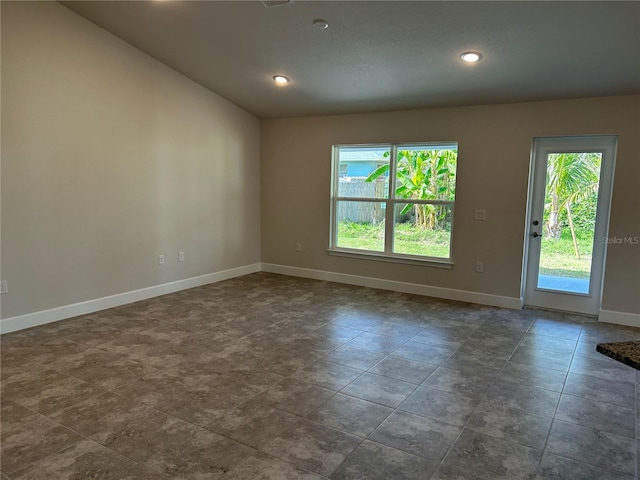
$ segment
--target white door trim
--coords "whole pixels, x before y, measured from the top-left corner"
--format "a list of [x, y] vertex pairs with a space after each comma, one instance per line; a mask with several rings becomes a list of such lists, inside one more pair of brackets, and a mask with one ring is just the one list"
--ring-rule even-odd
[[[606, 253], [606, 244], [604, 240], [608, 232], [610, 208], [613, 185], [613, 177], [617, 144], [617, 135], [590, 135], [588, 136], [554, 137], [534, 138], [532, 149], [525, 230], [522, 284], [522, 294], [525, 305], [569, 311], [592, 315], [598, 315], [600, 308]], [[546, 159], [549, 153], [570, 152], [588, 152], [602, 152], [602, 156], [598, 200], [596, 225], [594, 233], [594, 246], [589, 294], [577, 294], [538, 289], [537, 284], [540, 248], [534, 244], [531, 236], [534, 231], [542, 232], [542, 224], [535, 227], [531, 224], [534, 219], [542, 220], [542, 211], [544, 207], [544, 186], [546, 182]], [[535, 187], [542, 184], [542, 188]]]

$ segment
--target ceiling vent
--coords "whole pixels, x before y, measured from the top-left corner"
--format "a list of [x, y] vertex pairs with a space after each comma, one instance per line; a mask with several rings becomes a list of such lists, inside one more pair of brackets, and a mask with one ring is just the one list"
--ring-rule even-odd
[[260, 4], [261, 3], [267, 8], [271, 8], [285, 5], [293, 3], [293, 0], [260, 0]]

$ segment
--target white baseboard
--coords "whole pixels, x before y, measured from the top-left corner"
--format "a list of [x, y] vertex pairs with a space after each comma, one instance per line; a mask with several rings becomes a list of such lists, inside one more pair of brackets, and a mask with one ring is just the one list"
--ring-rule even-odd
[[300, 277], [381, 289], [446, 299], [513, 309], [522, 309], [522, 303], [520, 298], [494, 295], [418, 284], [368, 277], [318, 270], [266, 263], [262, 263], [262, 271]]
[[[8, 333], [131, 303], [179, 291], [262, 271], [286, 275], [394, 291], [505, 308], [516, 309], [522, 308], [521, 298], [494, 295], [376, 278], [267, 263], [257, 263], [231, 269], [110, 296], [23, 315], [11, 317], [0, 320], [0, 334]], [[604, 310], [600, 310], [598, 321], [640, 328], [640, 314]]]
[[623, 312], [604, 310], [600, 310], [598, 320], [602, 322], [623, 325], [627, 326], [640, 327], [640, 314], [636, 314]]
[[4, 334], [77, 316], [91, 313], [179, 291], [225, 280], [253, 273], [259, 272], [261, 268], [260, 263], [253, 264], [213, 273], [172, 282], [114, 295], [91, 300], [23, 315], [6, 318], [0, 321], [0, 333]]

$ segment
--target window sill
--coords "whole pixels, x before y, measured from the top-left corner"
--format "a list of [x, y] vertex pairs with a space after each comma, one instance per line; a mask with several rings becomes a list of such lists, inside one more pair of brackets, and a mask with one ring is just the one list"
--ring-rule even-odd
[[327, 253], [332, 256], [339, 256], [344, 257], [378, 261], [391, 263], [415, 265], [446, 269], [452, 269], [454, 264], [451, 260], [447, 259], [440, 260], [432, 258], [426, 258], [424, 259], [415, 257], [393, 256], [382, 254], [366, 252], [362, 252], [353, 250], [333, 249], [327, 249]]

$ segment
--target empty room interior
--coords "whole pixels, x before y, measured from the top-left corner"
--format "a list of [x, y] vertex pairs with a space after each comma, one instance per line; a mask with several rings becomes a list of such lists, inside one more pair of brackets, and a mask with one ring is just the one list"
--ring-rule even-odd
[[357, 480], [638, 479], [640, 420], [640, 123], [640, 2], [492, 2], [247, 0], [213, 1], [1, 1], [1, 114], [0, 479]]

